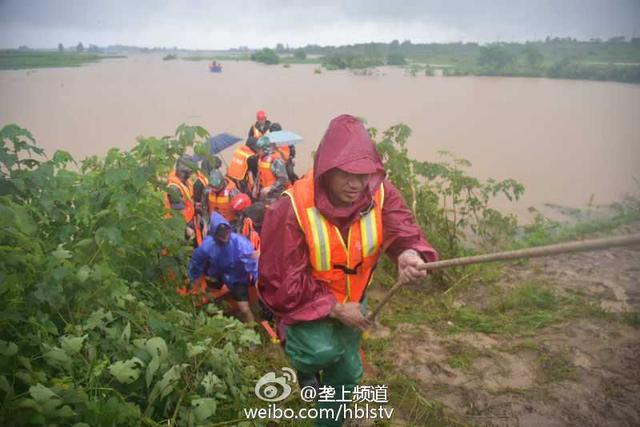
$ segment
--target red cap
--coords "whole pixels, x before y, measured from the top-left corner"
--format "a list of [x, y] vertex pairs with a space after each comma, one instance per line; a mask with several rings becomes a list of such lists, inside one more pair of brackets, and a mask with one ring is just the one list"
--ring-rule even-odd
[[256, 114], [257, 121], [258, 120], [262, 120], [266, 119], [266, 114], [263, 110], [259, 110]]
[[232, 199], [231, 204], [232, 209], [236, 212], [238, 212], [242, 211], [251, 206], [251, 200], [247, 194], [241, 193], [239, 194], [238, 194]]

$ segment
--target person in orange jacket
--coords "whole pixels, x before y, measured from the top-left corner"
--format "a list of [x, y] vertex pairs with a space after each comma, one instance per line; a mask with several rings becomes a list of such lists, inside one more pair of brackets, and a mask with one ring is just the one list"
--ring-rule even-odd
[[202, 192], [207, 185], [207, 178], [197, 169], [197, 160], [188, 155], [183, 155], [176, 163], [175, 169], [170, 174], [168, 178], [166, 191], [164, 197], [167, 210], [167, 215], [171, 215], [170, 211], [172, 210], [181, 212], [186, 224], [185, 231], [185, 239], [194, 241], [194, 247], [200, 244], [206, 231], [204, 223], [201, 219], [202, 214], [200, 201], [202, 197]]
[[248, 133], [248, 137], [257, 140], [261, 137], [267, 134], [271, 131], [272, 124], [267, 118], [266, 114], [263, 110], [259, 110], [256, 114], [256, 121], [250, 128]]
[[228, 167], [226, 176], [233, 181], [239, 191], [251, 196], [258, 176], [258, 159], [256, 143], [256, 139], [250, 136], [245, 145], [238, 147], [234, 152]]
[[280, 153], [274, 149], [268, 138], [263, 137], [257, 141], [258, 165], [259, 193], [259, 199], [264, 199], [268, 202], [276, 199], [291, 185], [288, 176], [285, 161]]
[[219, 170], [213, 170], [209, 175], [208, 183], [209, 183], [208, 187], [206, 190], [206, 200], [209, 216], [214, 212], [220, 213], [225, 219], [231, 223], [235, 222], [236, 214], [231, 203], [233, 199], [239, 192], [234, 183], [229, 179], [225, 178]]
[[[274, 144], [272, 144], [272, 148], [274, 152], [276, 152], [281, 156], [285, 163], [286, 170], [289, 180], [292, 184], [299, 179], [298, 175], [295, 173], [294, 169], [295, 165], [296, 149], [295, 145], [285, 145], [277, 146]], [[271, 124], [270, 132], [282, 131], [282, 127], [278, 122]]]
[[186, 225], [185, 230], [185, 237], [189, 240], [195, 236], [194, 226], [195, 204], [193, 197], [193, 184], [191, 178], [195, 165], [189, 156], [184, 155], [177, 160], [174, 170], [170, 174], [168, 178], [166, 191], [164, 196], [165, 202], [165, 206], [168, 211], [167, 215], [171, 215], [170, 210], [181, 212]]

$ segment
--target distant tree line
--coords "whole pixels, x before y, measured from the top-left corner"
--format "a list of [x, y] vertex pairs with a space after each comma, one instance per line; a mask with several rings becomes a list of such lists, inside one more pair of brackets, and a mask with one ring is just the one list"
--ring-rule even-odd
[[[635, 51], [623, 52], [616, 52], [614, 47], [610, 47], [608, 51], [599, 51], [590, 50], [583, 54], [577, 49], [565, 49], [561, 54], [554, 50], [546, 50], [539, 44], [530, 43], [522, 46], [511, 44], [496, 43], [480, 47], [477, 60], [466, 63], [459, 63], [444, 70], [446, 75], [472, 75], [505, 76], [540, 77], [595, 80], [603, 80], [625, 82], [640, 82], [640, 57], [637, 56], [640, 49], [640, 43], [635, 42]], [[633, 44], [617, 40], [603, 42], [591, 42], [606, 45], [617, 44], [629, 46]], [[546, 43], [562, 44], [570, 46], [578, 42], [563, 40], [552, 40]]]
[[312, 55], [328, 70], [341, 69], [360, 69], [386, 65], [406, 66], [415, 71], [417, 63], [426, 68], [425, 74], [432, 75], [434, 66], [442, 68], [445, 75], [485, 75], [607, 80], [626, 82], [640, 82], [640, 38], [627, 39], [620, 36], [605, 40], [597, 39], [582, 41], [571, 38], [548, 37], [543, 41], [519, 43], [495, 43], [484, 45], [476, 43], [413, 43], [409, 40], [402, 41], [394, 40], [390, 43], [365, 43], [335, 47], [311, 45], [295, 49], [279, 42], [275, 49], [264, 49], [253, 54], [251, 59], [264, 63], [277, 64], [281, 57], [289, 56], [300, 60]]

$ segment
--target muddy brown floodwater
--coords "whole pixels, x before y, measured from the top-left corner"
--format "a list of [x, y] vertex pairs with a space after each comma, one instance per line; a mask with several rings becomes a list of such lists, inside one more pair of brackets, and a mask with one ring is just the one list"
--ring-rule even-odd
[[473, 162], [471, 172], [479, 177], [514, 178], [526, 185], [525, 197], [515, 206], [500, 202], [501, 206], [527, 218], [526, 208], [547, 202], [567, 206], [585, 206], [592, 196], [595, 203], [607, 203], [640, 191], [640, 185], [633, 179], [640, 177], [640, 85], [600, 82], [540, 79], [463, 77], [409, 77], [401, 69], [383, 68], [374, 76], [358, 76], [346, 71], [314, 73], [315, 65], [269, 66], [248, 62], [224, 61], [224, 71], [219, 74], [209, 73], [206, 61], [163, 61], [157, 55], [138, 55], [75, 68], [0, 71], [0, 125], [16, 123], [32, 131], [40, 145], [50, 153], [57, 149], [69, 150], [76, 158], [105, 153], [109, 147], [131, 148], [137, 136], [160, 136], [172, 134], [181, 122], [202, 125], [213, 133], [226, 131], [245, 136], [257, 110], [265, 109], [270, 119], [302, 135], [306, 142], [300, 147], [297, 169], [301, 171], [310, 165], [310, 153], [317, 145], [330, 119], [343, 112], [367, 118], [369, 124], [380, 129], [402, 122], [414, 129], [409, 144], [410, 155], [420, 160], [438, 160], [438, 150], [446, 150]]

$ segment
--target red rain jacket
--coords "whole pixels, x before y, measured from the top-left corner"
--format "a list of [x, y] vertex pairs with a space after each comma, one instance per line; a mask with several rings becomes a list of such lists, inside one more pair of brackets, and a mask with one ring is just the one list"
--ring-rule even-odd
[[[428, 242], [398, 190], [388, 181], [384, 179], [385, 173], [381, 160], [365, 128], [359, 120], [349, 115], [342, 115], [332, 120], [317, 150], [313, 169], [315, 184], [315, 205], [326, 219], [336, 225], [345, 237], [351, 223], [359, 219], [359, 213], [368, 207], [378, 185], [385, 185], [385, 198], [382, 211], [383, 225], [383, 250], [395, 261], [404, 250], [414, 249], [428, 262], [438, 260], [438, 255]], [[298, 223], [289, 197], [282, 197], [267, 208], [261, 232], [261, 254], [259, 266], [259, 291], [263, 300], [285, 325], [327, 317], [336, 303], [335, 297], [323, 284], [316, 282], [311, 273], [308, 249], [303, 232]], [[353, 173], [371, 173], [368, 190], [363, 193], [362, 197], [347, 208], [337, 208], [332, 205], [326, 193], [322, 178], [325, 173], [334, 167]]]

